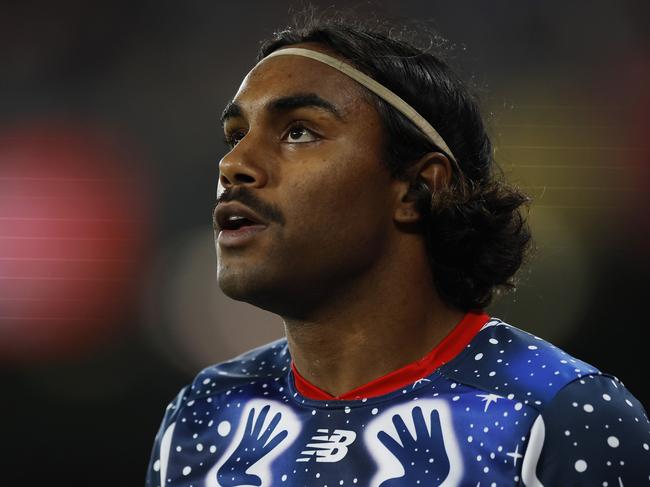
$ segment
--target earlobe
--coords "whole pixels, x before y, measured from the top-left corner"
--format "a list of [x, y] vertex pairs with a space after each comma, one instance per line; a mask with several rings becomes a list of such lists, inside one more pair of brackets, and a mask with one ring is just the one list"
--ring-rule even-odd
[[398, 223], [407, 224], [412, 223], [416, 223], [420, 218], [419, 212], [416, 209], [414, 203], [410, 203], [406, 205], [401, 205], [397, 210], [395, 214], [395, 219]]

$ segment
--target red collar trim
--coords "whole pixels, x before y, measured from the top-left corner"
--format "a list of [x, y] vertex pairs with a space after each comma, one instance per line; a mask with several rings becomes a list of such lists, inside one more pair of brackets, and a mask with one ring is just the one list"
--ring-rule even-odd
[[469, 343], [489, 319], [488, 314], [476, 312], [468, 312], [464, 317], [436, 347], [423, 358], [356, 388], [344, 394], [335, 397], [312, 384], [300, 375], [292, 361], [291, 365], [295, 386], [298, 392], [306, 398], [318, 400], [354, 400], [375, 397], [387, 394], [414, 382], [433, 373], [437, 368], [456, 357]]

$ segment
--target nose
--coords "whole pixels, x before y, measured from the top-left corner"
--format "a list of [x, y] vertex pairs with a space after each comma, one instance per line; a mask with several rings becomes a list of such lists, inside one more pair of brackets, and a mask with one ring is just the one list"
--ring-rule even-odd
[[219, 164], [219, 185], [225, 189], [235, 186], [247, 186], [253, 188], [263, 187], [267, 184], [268, 176], [265, 169], [259, 164], [255, 162], [255, 159], [251, 153], [251, 147], [245, 147], [245, 142], [242, 140], [227, 154], [223, 157]]

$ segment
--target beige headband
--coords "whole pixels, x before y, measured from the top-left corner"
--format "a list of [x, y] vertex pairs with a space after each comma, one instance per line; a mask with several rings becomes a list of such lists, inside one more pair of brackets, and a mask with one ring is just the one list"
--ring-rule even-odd
[[428, 138], [431, 142], [447, 154], [453, 161], [457, 165], [458, 164], [452, 152], [446, 143], [437, 131], [411, 106], [395, 93], [360, 71], [348, 64], [340, 60], [320, 52], [302, 48], [285, 48], [273, 52], [260, 61], [261, 62], [272, 57], [284, 55], [296, 55], [314, 59], [338, 70], [361, 84], [395, 108], [416, 125]]

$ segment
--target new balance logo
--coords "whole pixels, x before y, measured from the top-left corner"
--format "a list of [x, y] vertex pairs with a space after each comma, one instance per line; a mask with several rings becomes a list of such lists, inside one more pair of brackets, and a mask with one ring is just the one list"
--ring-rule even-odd
[[343, 459], [347, 455], [348, 447], [356, 440], [356, 433], [353, 431], [335, 429], [330, 436], [328, 429], [317, 429], [317, 435], [313, 436], [300, 455], [305, 455], [295, 460], [298, 462], [307, 462], [314, 458], [316, 462], [337, 462]]

